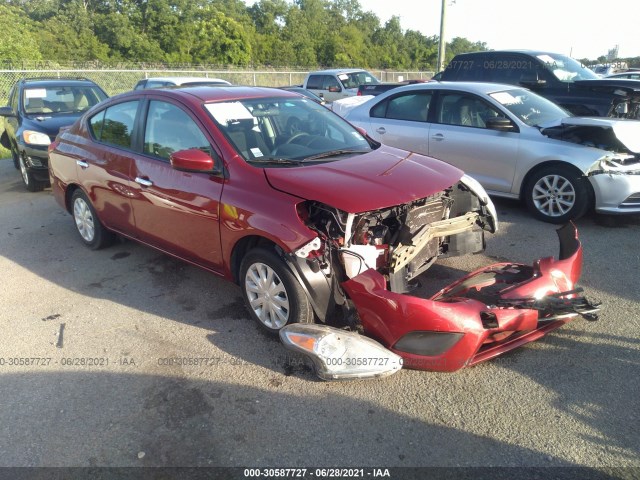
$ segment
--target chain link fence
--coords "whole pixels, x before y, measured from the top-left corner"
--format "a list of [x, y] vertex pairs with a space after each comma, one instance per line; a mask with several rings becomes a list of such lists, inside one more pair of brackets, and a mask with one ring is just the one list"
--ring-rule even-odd
[[[276, 87], [302, 84], [308, 71], [303, 69], [268, 69], [244, 70], [232, 67], [222, 68], [207, 68], [207, 66], [171, 67], [155, 66], [151, 68], [143, 68], [138, 65], [125, 65], [132, 68], [102, 68], [92, 62], [81, 66], [85, 68], [72, 68], [49, 62], [21, 62], [17, 65], [0, 62], [0, 106], [7, 105], [9, 89], [21, 78], [36, 78], [47, 77], [51, 78], [72, 77], [88, 78], [98, 84], [111, 96], [131, 90], [139, 80], [152, 77], [183, 76], [224, 79], [235, 85], [243, 85]], [[371, 70], [382, 82], [393, 82], [407, 80], [425, 80], [431, 78], [435, 72], [406, 72]], [[6, 157], [9, 153], [0, 146], [0, 158]], [[2, 119], [0, 117], [0, 136], [4, 131]]]
[[[110, 96], [131, 90], [138, 81], [145, 78], [165, 76], [188, 76], [208, 78], [220, 78], [236, 85], [268, 86], [275, 87], [302, 84], [308, 71], [304, 70], [249, 70], [227, 69], [204, 69], [200, 68], [180, 69], [155, 68], [151, 69], [67, 69], [63, 68], [33, 69], [0, 69], [0, 105], [6, 105], [10, 88], [21, 78], [48, 77], [56, 78], [67, 77], [77, 77], [88, 78], [102, 87]], [[371, 72], [384, 82], [428, 79], [432, 77], [433, 72], [411, 72], [375, 71]]]

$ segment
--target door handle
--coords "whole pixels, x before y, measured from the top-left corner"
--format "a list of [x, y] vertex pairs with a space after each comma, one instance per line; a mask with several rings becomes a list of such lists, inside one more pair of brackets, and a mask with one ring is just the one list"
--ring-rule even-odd
[[436, 133], [438, 134], [434, 134], [432, 137], [433, 140], [440, 141], [444, 140], [444, 135], [440, 133]]
[[386, 133], [386, 129], [384, 127], [380, 127], [376, 129], [376, 132], [380, 134], [382, 134]]
[[77, 167], [78, 166], [84, 169], [85, 169], [89, 167], [89, 164], [87, 162], [80, 160], [76, 160]]
[[143, 186], [144, 187], [149, 187], [153, 186], [153, 182], [147, 179], [139, 177], [135, 177], [135, 182]]

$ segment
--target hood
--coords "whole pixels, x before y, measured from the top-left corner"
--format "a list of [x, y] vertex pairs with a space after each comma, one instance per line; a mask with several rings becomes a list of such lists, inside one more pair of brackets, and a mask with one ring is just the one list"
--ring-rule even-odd
[[631, 152], [636, 154], [640, 153], [640, 121], [627, 119], [618, 119], [603, 117], [567, 117], [542, 126], [541, 133], [545, 135], [555, 137], [559, 134], [569, 134], [574, 138], [582, 139], [579, 143], [607, 150], [615, 150], [620, 149], [618, 143]]
[[53, 138], [57, 135], [61, 127], [70, 126], [81, 116], [83, 112], [75, 114], [70, 114], [51, 116], [51, 114], [46, 114], [32, 115], [24, 118], [22, 125], [23, 130], [32, 130], [44, 133]]
[[270, 168], [264, 170], [268, 181], [273, 188], [305, 199], [318, 201], [350, 213], [359, 213], [407, 203], [414, 200], [427, 197], [454, 185], [463, 175], [462, 171], [439, 160], [383, 145], [378, 149], [366, 154], [323, 164], [306, 166], [295, 168]]
[[601, 78], [603, 79], [583, 80], [576, 80], [574, 83], [578, 86], [587, 88], [594, 91], [611, 94], [622, 97], [630, 96], [628, 97], [640, 98], [640, 80], [607, 78]]

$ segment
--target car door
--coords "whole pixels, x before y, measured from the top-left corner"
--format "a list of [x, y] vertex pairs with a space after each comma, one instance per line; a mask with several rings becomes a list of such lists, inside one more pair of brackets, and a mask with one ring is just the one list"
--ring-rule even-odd
[[88, 125], [92, 141], [84, 145], [80, 144], [76, 152], [71, 152], [76, 159], [75, 172], [80, 183], [89, 196], [103, 223], [109, 228], [131, 236], [136, 237], [135, 224], [130, 201], [132, 194], [130, 179], [131, 159], [133, 155], [133, 141], [135, 120], [140, 103], [137, 99], [110, 105], [89, 118]]
[[481, 183], [489, 191], [509, 193], [513, 182], [519, 151], [519, 133], [515, 131], [498, 131], [487, 128], [485, 121], [493, 117], [508, 116], [485, 100], [475, 95], [457, 91], [440, 91], [430, 130], [428, 154], [462, 169]]
[[365, 128], [370, 136], [376, 140], [387, 145], [427, 155], [429, 147], [429, 130], [430, 126], [427, 122], [428, 114], [433, 96], [431, 91], [421, 90], [412, 90], [387, 97], [372, 107], [369, 113], [369, 120], [370, 126]]
[[169, 155], [174, 152], [194, 148], [203, 150], [215, 157], [210, 141], [197, 120], [184, 107], [166, 100], [152, 97], [145, 108], [141, 130], [141, 153], [134, 156], [131, 173], [131, 179], [135, 194], [131, 199], [137, 230], [141, 240], [160, 249], [213, 270], [219, 270], [222, 264], [219, 225], [219, 210], [224, 178], [208, 173], [179, 171], [170, 166]]

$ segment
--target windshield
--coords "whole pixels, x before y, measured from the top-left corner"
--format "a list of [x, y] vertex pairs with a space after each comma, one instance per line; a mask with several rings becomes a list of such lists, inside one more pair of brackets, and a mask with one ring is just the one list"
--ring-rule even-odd
[[53, 116], [67, 114], [75, 114], [83, 112], [108, 97], [99, 88], [91, 86], [75, 86], [49, 86], [41, 88], [28, 88], [24, 89], [23, 98], [23, 103], [26, 115], [40, 115]]
[[357, 88], [361, 85], [366, 84], [378, 84], [380, 83], [374, 75], [367, 71], [358, 71], [360, 72], [347, 73], [339, 74], [338, 77], [346, 89]]
[[577, 61], [567, 56], [552, 54], [543, 54], [536, 57], [544, 63], [547, 68], [561, 81], [570, 83], [579, 80], [583, 80], [598, 79], [599, 77], [591, 70]]
[[513, 89], [489, 94], [492, 98], [506, 108], [513, 114], [526, 124], [530, 126], [535, 126], [563, 118], [572, 116], [569, 112], [563, 109], [552, 102], [536, 94], [524, 89]]
[[340, 117], [312, 100], [305, 98], [289, 98], [275, 97], [205, 104], [206, 108], [237, 151], [247, 162], [264, 166], [283, 166], [332, 161], [371, 151], [370, 143], [361, 133]]

